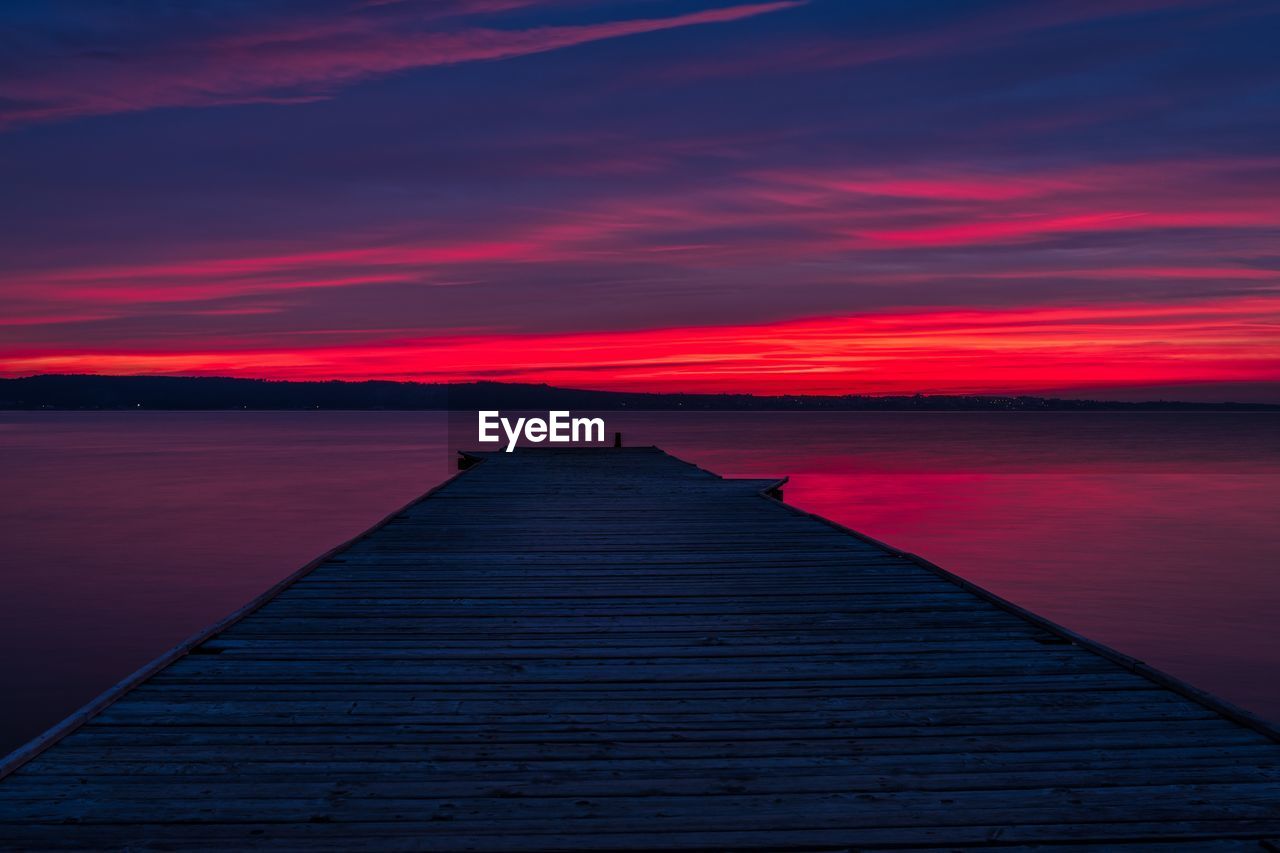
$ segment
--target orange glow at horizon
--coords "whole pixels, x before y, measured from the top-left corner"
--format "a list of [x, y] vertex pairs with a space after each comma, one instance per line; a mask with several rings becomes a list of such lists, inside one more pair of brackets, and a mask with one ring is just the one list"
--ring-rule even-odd
[[930, 393], [1010, 393], [1214, 382], [1280, 382], [1280, 297], [1267, 296], [1152, 305], [1066, 306], [992, 310], [959, 309], [869, 314], [757, 324], [549, 334], [479, 334], [307, 347], [202, 347], [198, 350], [118, 349], [0, 352], [0, 375], [51, 373], [214, 375], [297, 380], [305, 379], [541, 382], [572, 387], [655, 392], [869, 394]]

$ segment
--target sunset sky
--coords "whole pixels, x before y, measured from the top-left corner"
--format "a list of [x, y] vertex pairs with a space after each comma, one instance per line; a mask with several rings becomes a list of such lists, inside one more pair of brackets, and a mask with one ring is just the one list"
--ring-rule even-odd
[[634, 0], [264, 0], [198, 3], [17, 1], [0, 10], [0, 375], [79, 372], [311, 378], [494, 379], [605, 389], [841, 393], [1022, 392], [1124, 398], [1280, 400], [1280, 4], [1265, 2], [1088, 0], [994, 2]]

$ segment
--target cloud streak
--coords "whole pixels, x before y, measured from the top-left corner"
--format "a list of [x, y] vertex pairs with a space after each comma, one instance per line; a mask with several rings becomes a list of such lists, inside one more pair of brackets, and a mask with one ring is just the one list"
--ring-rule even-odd
[[359, 346], [225, 347], [215, 350], [170, 350], [158, 345], [145, 349], [11, 352], [0, 358], [0, 373], [15, 375], [43, 372], [143, 373], [230, 375], [285, 379], [372, 378], [456, 381], [479, 378], [633, 390], [778, 393], [957, 393], [1070, 392], [1074, 388], [1123, 390], [1135, 386], [1214, 382], [1280, 383], [1280, 354], [1266, 337], [1280, 332], [1280, 296], [1192, 301], [1162, 306], [1123, 303], [1105, 307], [1051, 306], [1014, 310], [951, 309], [818, 318], [759, 325], [659, 328], [607, 334], [477, 335], [371, 342]]
[[[486, 28], [432, 29], [433, 18], [406, 10], [393, 16], [351, 13], [331, 19], [293, 22], [289, 27], [118, 51], [93, 51], [51, 58], [0, 82], [0, 129], [34, 122], [172, 107], [202, 107], [233, 104], [302, 102], [328, 97], [339, 88], [378, 76], [421, 68], [521, 57], [609, 39], [694, 26], [737, 21], [801, 6], [808, 0], [783, 0], [707, 9], [673, 16], [566, 26], [545, 26], [522, 30]], [[470, 11], [498, 11], [523, 5], [502, 3], [470, 7]]]
[[[380, 313], [399, 328], [406, 318], [404, 303], [427, 307], [433, 330], [473, 327], [477, 323], [523, 330], [584, 323], [529, 282], [586, 282], [575, 300], [597, 287], [617, 298], [600, 305], [591, 322], [602, 328], [687, 316], [721, 292], [743, 296], [743, 310], [762, 316], [851, 310], [874, 289], [881, 308], [915, 304], [924, 288], [967, 287], [970, 296], [1024, 305], [1076, 295], [1115, 300], [1140, 292], [1189, 296], [1229, 288], [1238, 293], [1280, 286], [1280, 273], [1265, 261], [1280, 223], [1276, 164], [1270, 161], [1172, 162], [986, 173], [962, 166], [899, 170], [894, 176], [877, 169], [757, 171], [698, 191], [633, 190], [561, 210], [513, 211], [507, 220], [454, 223], [447, 235], [433, 234], [433, 223], [399, 223], [399, 233], [317, 235], [264, 252], [261, 243], [216, 245], [207, 255], [179, 255], [169, 260], [38, 266], [0, 272], [0, 325], [33, 325], [32, 317], [55, 318], [60, 307], [71, 317], [145, 318], [164, 306], [173, 314], [253, 309], [262, 314], [299, 312], [309, 303], [359, 303], [364, 317]], [[643, 318], [634, 310], [641, 301], [651, 308]], [[443, 295], [441, 288], [475, 296]]]

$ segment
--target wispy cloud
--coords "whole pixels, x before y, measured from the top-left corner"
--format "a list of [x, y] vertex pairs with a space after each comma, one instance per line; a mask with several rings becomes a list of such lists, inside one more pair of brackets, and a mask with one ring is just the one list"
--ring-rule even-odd
[[[173, 305], [239, 297], [307, 293], [393, 284], [430, 286], [439, 282], [482, 281], [504, 293], [504, 301], [539, 302], [537, 291], [526, 284], [537, 269], [545, 278], [615, 280], [640, 265], [667, 273], [666, 279], [702, 279], [704, 290], [731, 280], [739, 292], [765, 267], [787, 272], [789, 287], [755, 294], [754, 301], [770, 311], [809, 290], [828, 291], [841, 282], [884, 287], [954, 281], [1036, 281], [1036, 291], [1051, 301], [1077, 281], [1154, 285], [1162, 282], [1275, 284], [1280, 272], [1248, 266], [1248, 259], [1266, 251], [1280, 225], [1277, 161], [1155, 161], [1058, 169], [986, 172], [958, 165], [897, 170], [800, 168], [747, 172], [738, 179], [698, 190], [634, 188], [563, 210], [531, 209], [508, 221], [458, 223], [448, 238], [430, 237], [431, 223], [400, 223], [400, 234], [325, 234], [264, 251], [261, 245], [224, 244], [212, 254], [179, 256], [170, 260], [46, 266], [0, 272], [0, 307], [23, 299], [45, 316], [53, 304], [129, 312], [130, 306]], [[673, 314], [698, 299], [698, 292], [667, 292], [667, 283], [636, 295], [668, 305]], [[561, 310], [531, 305], [523, 315], [533, 326]], [[1173, 232], [1202, 235], [1202, 242], [1168, 239]], [[1124, 238], [1121, 248], [1110, 250], [1108, 240]]]
[[[738, 21], [803, 5], [808, 0], [782, 0], [707, 9], [673, 16], [525, 29], [435, 27], [439, 13], [420, 13], [416, 7], [389, 15], [352, 12], [330, 18], [296, 21], [256, 30], [200, 39], [116, 49], [85, 51], [47, 58], [0, 82], [0, 127], [67, 118], [170, 107], [306, 101], [327, 97], [343, 86], [382, 75], [420, 68], [520, 57], [613, 38], [700, 25]], [[492, 2], [450, 9], [454, 13], [498, 12], [528, 4]]]
[[666, 66], [658, 75], [663, 79], [679, 82], [702, 77], [719, 77], [778, 72], [849, 68], [885, 62], [977, 52], [1016, 37], [1060, 27], [1212, 4], [1213, 0], [1130, 0], [1061, 2], [1052, 0], [1045, 2], [1002, 5], [992, 10], [974, 3], [971, 10], [932, 26], [921, 24], [915, 15], [903, 18], [909, 25], [892, 33], [859, 34], [843, 37], [833, 33], [811, 35], [807, 40], [781, 45], [763, 42]]
[[1014, 310], [945, 309], [829, 317], [757, 325], [659, 328], [607, 334], [461, 335], [442, 338], [372, 341], [361, 345], [321, 346], [294, 345], [167, 349], [163, 343], [143, 348], [12, 351], [0, 357], [0, 374], [61, 372], [214, 374], [295, 379], [324, 378], [378, 378], [446, 381], [485, 378], [636, 390], [785, 393], [800, 389], [815, 393], [992, 393], [1062, 391], [1208, 382], [1280, 382], [1280, 358], [1265, 336], [1280, 327], [1280, 298], [1205, 299], [1172, 305], [1120, 304], [1102, 307], [1052, 306]]

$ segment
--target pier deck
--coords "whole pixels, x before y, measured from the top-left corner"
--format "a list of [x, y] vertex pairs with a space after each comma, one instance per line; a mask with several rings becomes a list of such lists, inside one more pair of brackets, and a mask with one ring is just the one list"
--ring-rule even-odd
[[1275, 850], [1280, 831], [1280, 745], [1262, 723], [1021, 612], [921, 562], [764, 496], [768, 481], [722, 479], [652, 448], [499, 452], [304, 571], [188, 648], [179, 650], [10, 762], [0, 788], [0, 848], [410, 850], [787, 850], [915, 848]]

